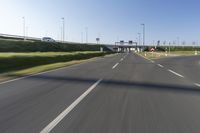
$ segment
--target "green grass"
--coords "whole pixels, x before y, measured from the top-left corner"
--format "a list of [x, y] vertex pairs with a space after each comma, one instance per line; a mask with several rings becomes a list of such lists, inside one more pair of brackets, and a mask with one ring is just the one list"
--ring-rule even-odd
[[83, 62], [88, 61], [95, 59], [96, 58], [92, 58], [92, 59], [83, 60], [75, 61], [65, 62], [61, 63], [57, 63], [46, 65], [39, 66], [33, 67], [26, 69], [15, 71], [8, 72], [6, 73], [0, 74], [0, 82], [16, 78], [24, 76], [27, 76], [32, 74], [36, 74], [38, 73], [47, 71], [56, 69], [69, 66], [72, 65], [79, 64]]
[[[194, 50], [200, 51], [200, 47], [198, 46], [192, 47], [194, 46], [184, 46], [186, 47], [181, 46], [183, 47], [179, 46], [180, 47], [175, 46], [171, 46], [170, 49], [170, 50], [175, 52], [180, 51], [187, 51], [185, 52], [190, 51], [196, 51]], [[164, 51], [168, 51], [169, 50], [169, 46], [157, 46], [156, 49], [157, 47], [157, 51], [163, 52]], [[146, 47], [145, 51], [150, 51], [151, 48], [155, 46], [149, 46], [147, 47]]]
[[176, 51], [172, 51], [171, 54], [181, 56], [190, 56], [195, 55], [195, 52], [197, 52], [198, 55], [200, 55], [200, 51]]
[[70, 55], [74, 55], [82, 53], [82, 54], [95, 53], [100, 53], [102, 52], [92, 51], [84, 51], [82, 52], [79, 51], [75, 52], [38, 52], [22, 53], [16, 53], [12, 52], [4, 53], [0, 53], [0, 58], [5, 58], [20, 57], [54, 57], [59, 56]]
[[83, 51], [100, 51], [100, 47], [103, 47], [104, 51], [110, 51], [107, 47], [99, 45], [91, 45], [76, 43], [49, 43], [38, 41], [28, 41], [14, 40], [4, 39], [0, 39], [0, 52], [66, 52]]
[[98, 57], [106, 55], [111, 53], [103, 52], [94, 52], [88, 51], [90, 52], [48, 52], [42, 53], [38, 52], [34, 53], [0, 53], [0, 74], [9, 72], [22, 70], [34, 67], [43, 65], [47, 65], [57, 63], [63, 63], [76, 60], [80, 60], [89, 59], [94, 57]]
[[189, 46], [191, 47], [187, 46], [185, 47], [171, 47], [171, 51], [177, 52], [180, 51], [181, 52], [186, 51], [184, 52], [192, 51], [196, 51], [194, 50], [200, 51], [200, 47], [195, 47]]
[[[100, 45], [91, 45], [76, 43], [48, 43], [39, 41], [27, 40], [25, 41], [18, 39], [4, 37], [0, 37], [0, 81], [5, 80], [19, 76], [32, 74], [49, 70], [61, 67], [79, 63], [92, 58], [94, 57], [98, 57], [108, 55], [106, 54], [111, 54], [111, 52], [107, 47]], [[95, 51], [100, 51], [100, 47], [102, 47], [106, 52], [97, 52]]]
[[0, 53], [0, 63], [2, 64], [1, 60], [7, 61], [7, 63], [2, 65], [0, 65], [0, 68], [2, 72], [0, 74], [0, 81], [4, 81], [19, 77], [42, 72], [68, 66], [81, 63], [86, 61], [90, 61], [95, 59], [95, 57], [106, 56], [112, 56], [110, 55], [114, 53], [106, 52], [93, 52], [89, 51], [91, 52], [51, 52], [39, 53], [41, 52], [33, 53]]

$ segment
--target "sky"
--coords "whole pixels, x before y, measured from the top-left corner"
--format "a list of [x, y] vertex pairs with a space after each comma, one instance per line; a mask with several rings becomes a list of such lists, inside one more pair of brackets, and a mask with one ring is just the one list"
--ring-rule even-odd
[[26, 33], [32, 37], [41, 37], [48, 36], [57, 40], [61, 39], [62, 19], [60, 18], [65, 17], [65, 41], [82, 42], [86, 42], [86, 27], [88, 27], [88, 38], [89, 42], [95, 42], [97, 37], [101, 38], [101, 43], [113, 43], [120, 40], [124, 40], [126, 41], [131, 40], [135, 41], [139, 38], [137, 33], [142, 33], [142, 28], [141, 23], [146, 24], [146, 43], [151, 43], [158, 40], [170, 42], [177, 41], [179, 40], [189, 42], [196, 41], [200, 41], [200, 7], [199, 9], [200, 1], [198, 0], [1, 0], [0, 5], [0, 33], [18, 35], [23, 35], [23, 17], [25, 17], [26, 23]]

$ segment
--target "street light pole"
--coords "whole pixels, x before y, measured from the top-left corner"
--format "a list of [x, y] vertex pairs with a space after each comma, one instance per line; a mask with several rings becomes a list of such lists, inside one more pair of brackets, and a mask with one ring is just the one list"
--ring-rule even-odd
[[136, 52], [138, 52], [138, 45], [140, 45], [140, 41], [139, 43], [138, 38], [136, 38]]
[[141, 24], [143, 27], [143, 46], [145, 46], [145, 24]]
[[28, 39], [28, 33], [29, 27], [26, 27], [26, 36]]
[[177, 37], [177, 45], [180, 46], [180, 37]]
[[62, 26], [63, 30], [63, 36], [62, 40], [64, 44], [65, 38], [65, 18], [63, 17], [64, 18], [60, 18], [62, 19], [62, 23], [63, 27]]
[[140, 46], [141, 44], [141, 33], [138, 33], [139, 37], [139, 41], [138, 42]]
[[25, 23], [25, 17], [22, 17], [23, 21], [23, 34], [24, 40], [26, 40], [26, 36], [25, 33], [26, 35], [25, 31], [26, 33], [25, 28], [26, 24]]
[[86, 43], [88, 43], [88, 27], [85, 28], [86, 36]]
[[171, 42], [169, 42], [169, 55], [171, 52]]
[[81, 32], [81, 43], [83, 43], [83, 32]]

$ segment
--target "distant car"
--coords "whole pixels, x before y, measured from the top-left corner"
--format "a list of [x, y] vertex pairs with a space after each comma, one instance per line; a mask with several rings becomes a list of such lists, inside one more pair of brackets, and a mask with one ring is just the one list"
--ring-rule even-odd
[[43, 37], [42, 40], [44, 42], [53, 42], [51, 43], [57, 42], [55, 40], [50, 37]]

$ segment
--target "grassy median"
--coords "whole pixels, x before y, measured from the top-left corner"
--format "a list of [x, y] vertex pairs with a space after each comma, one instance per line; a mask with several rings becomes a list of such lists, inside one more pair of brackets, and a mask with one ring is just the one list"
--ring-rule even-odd
[[37, 52], [35, 53], [0, 53], [0, 81], [9, 79], [15, 77], [27, 75], [50, 70], [62, 67], [80, 63], [86, 60], [96, 57], [104, 56], [112, 53], [106, 52], [48, 52], [40, 53], [42, 52]]
[[195, 56], [200, 55], [200, 51], [171, 51], [173, 52], [168, 53], [170, 52], [140, 52], [139, 54], [146, 57], [150, 59], [154, 59], [165, 58], [171, 57], [184, 56]]

